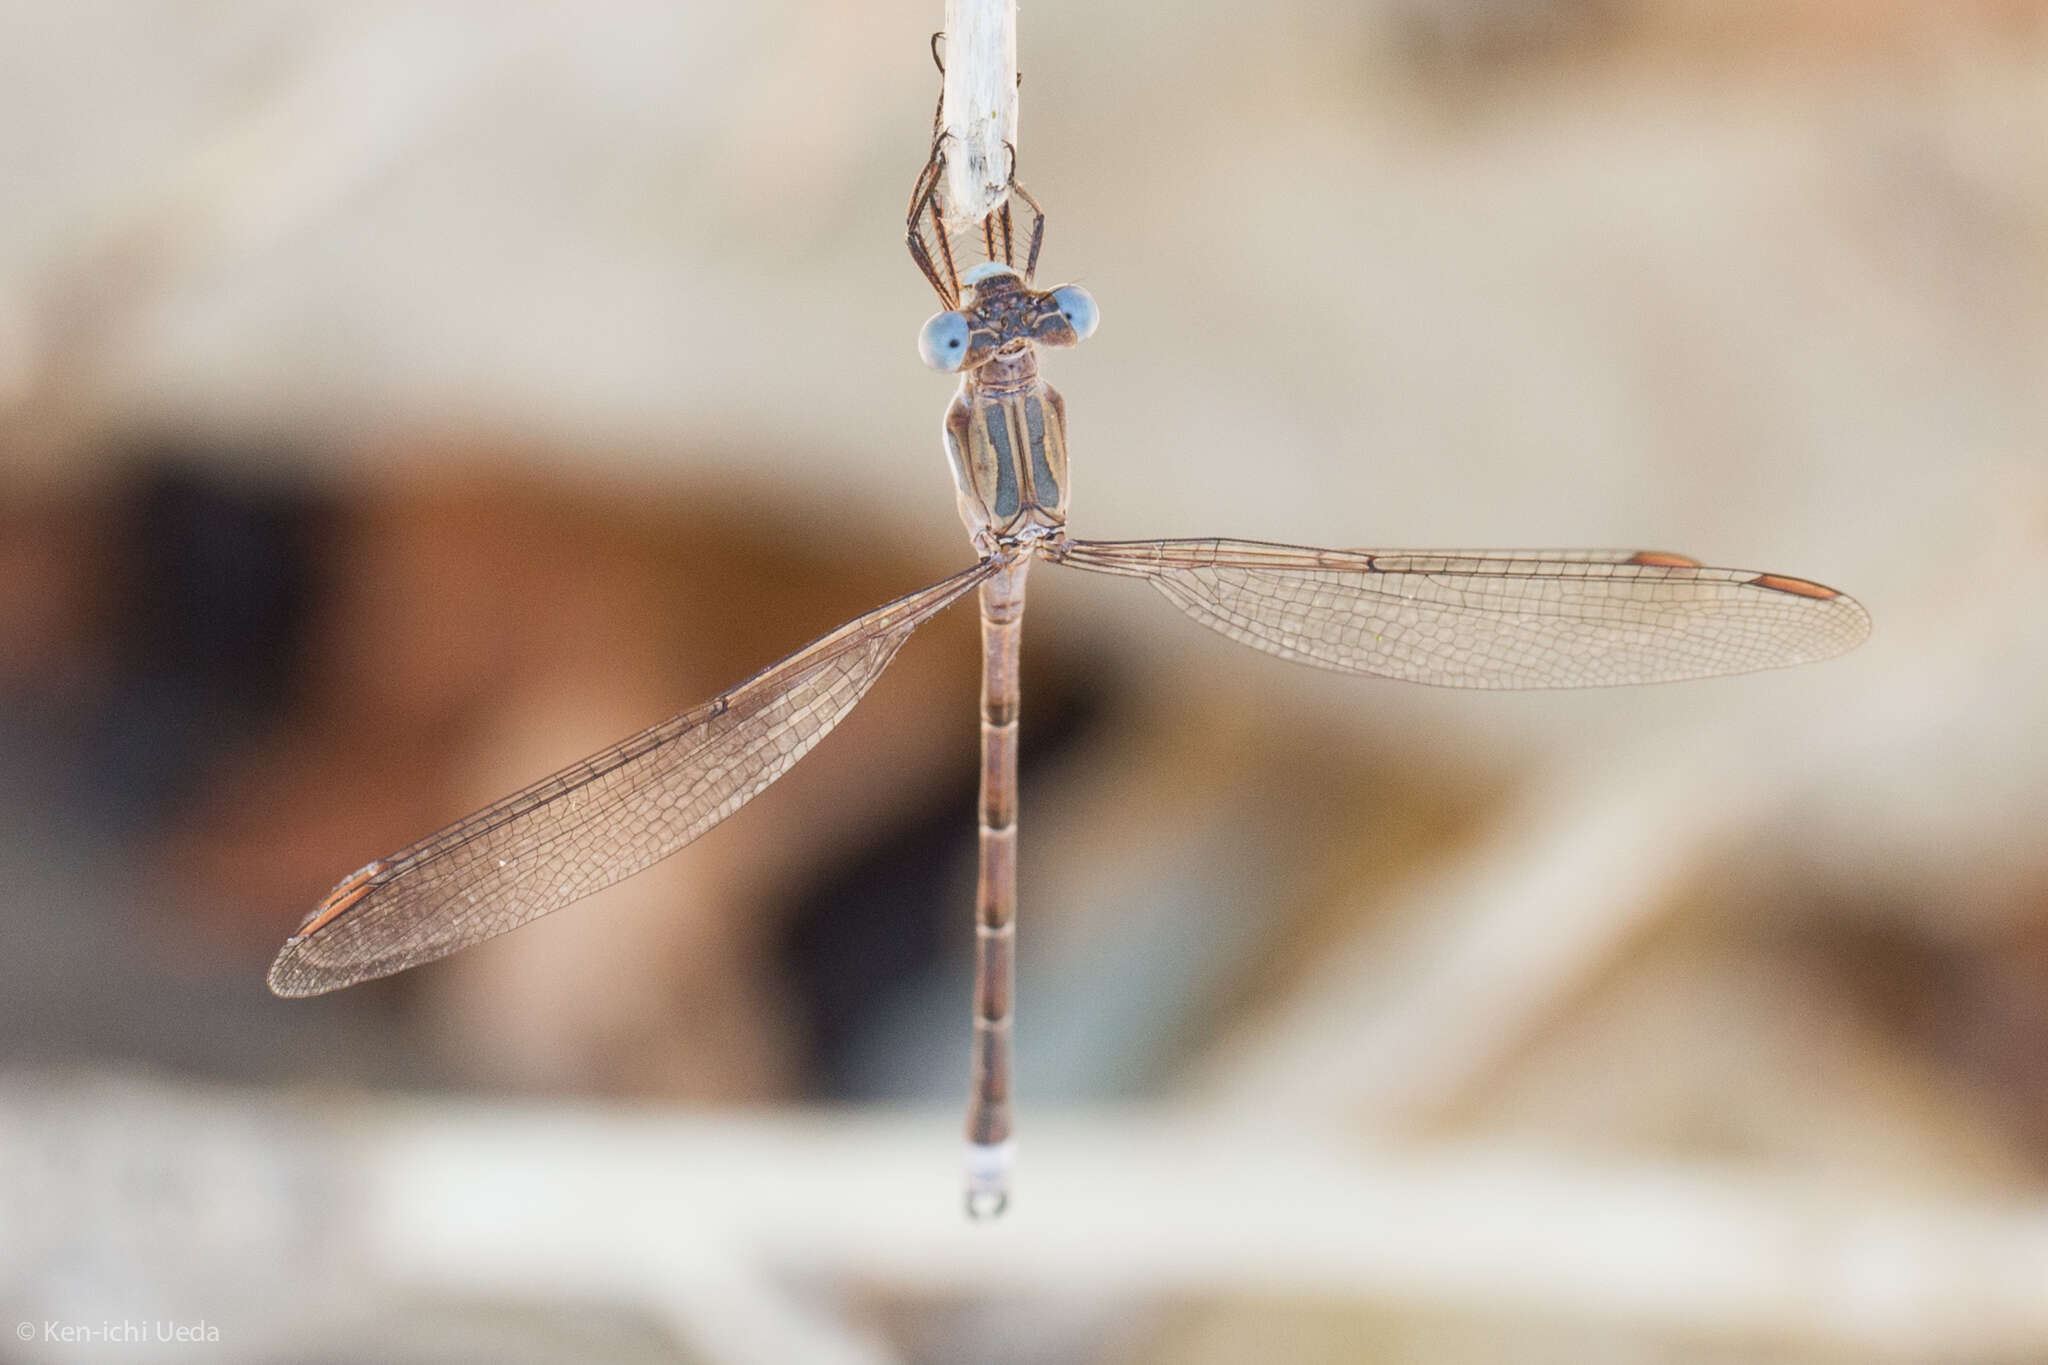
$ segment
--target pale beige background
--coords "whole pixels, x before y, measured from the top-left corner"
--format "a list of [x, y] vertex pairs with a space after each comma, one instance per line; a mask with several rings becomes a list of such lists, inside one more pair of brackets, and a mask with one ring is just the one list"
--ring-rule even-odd
[[[1850, 658], [1786, 674], [1625, 693], [1477, 698], [1326, 677], [1235, 651], [1123, 585], [1034, 578], [1032, 644], [1140, 698], [1027, 796], [1024, 917], [1043, 985], [1024, 1018], [1047, 1098], [1018, 1218], [979, 1243], [954, 1243], [945, 1111], [799, 1117], [770, 989], [751, 976], [748, 907], [823, 845], [858, 845], [971, 730], [963, 627], [792, 789], [592, 911], [496, 943], [434, 978], [414, 1024], [470, 1089], [743, 1101], [822, 1171], [814, 1250], [795, 1215], [736, 1199], [701, 1245], [625, 1235], [616, 1199], [565, 1216], [591, 1243], [546, 1267], [454, 1246], [421, 1285], [402, 1256], [242, 1190], [265, 1235], [210, 1243], [222, 1269], [203, 1294], [93, 1249], [123, 1243], [122, 1203], [72, 1243], [0, 1236], [0, 1289], [28, 1315], [126, 1313], [149, 1282], [164, 1313], [226, 1313], [245, 1359], [491, 1356], [504, 1316], [568, 1335], [531, 1357], [778, 1358], [772, 1339], [841, 1360], [2033, 1360], [2048, 1352], [2048, 1072], [2048, 835], [2048, 9], [2018, 0], [1394, 0], [1110, 5], [1044, 0], [1022, 14], [1022, 177], [1052, 212], [1042, 274], [1086, 283], [1104, 308], [1099, 336], [1048, 365], [1069, 403], [1082, 535], [1226, 534], [1337, 545], [1645, 545], [1821, 579], [1863, 599], [1877, 634]], [[26, 3], [0, 13], [0, 495], [25, 506], [95, 487], [125, 432], [168, 429], [276, 446], [309, 483], [384, 509], [382, 553], [490, 601], [493, 540], [544, 537], [550, 488], [714, 527], [768, 561], [800, 544], [814, 586], [839, 556], [872, 560], [856, 585], [792, 598], [773, 631], [719, 619], [726, 652], [682, 670], [653, 655], [577, 671], [621, 638], [565, 591], [528, 689], [493, 692], [440, 819], [729, 681], [846, 614], [965, 560], [935, 433], [949, 384], [918, 367], [912, 340], [933, 303], [903, 253], [900, 219], [937, 86], [924, 46], [936, 3]], [[14, 1132], [213, 1130], [212, 1114], [299, 1114], [300, 1090], [110, 1094], [85, 1082], [12, 1075]], [[270, 1235], [313, 1238], [348, 1288], [315, 1315], [246, 1304], [218, 1287]], [[1110, 1178], [1211, 1124], [1245, 1123], [1236, 1212], [1172, 1173]], [[504, 451], [543, 489], [521, 504], [430, 515], [437, 460], [472, 480]], [[761, 1142], [717, 1143], [680, 1108], [675, 1178], [747, 1183]], [[249, 1143], [349, 1189], [371, 1159], [317, 1164], [290, 1116]], [[1324, 1203], [1298, 1177], [1305, 1133], [1358, 1188]], [[499, 1139], [546, 1144], [557, 1175], [605, 1147], [505, 1123]], [[547, 544], [562, 563], [596, 563], [607, 523]], [[430, 604], [391, 667], [438, 658]], [[1062, 1104], [1168, 1099], [1102, 1120]], [[1145, 1066], [1105, 1040], [1157, 1035]], [[1484, 1178], [1427, 1164], [1487, 1152]]]

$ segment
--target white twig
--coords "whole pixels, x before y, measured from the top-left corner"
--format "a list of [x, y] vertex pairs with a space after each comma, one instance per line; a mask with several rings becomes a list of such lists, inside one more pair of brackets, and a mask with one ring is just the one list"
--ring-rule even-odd
[[[117, 1316], [148, 1286], [163, 1304], [223, 1303], [246, 1337], [233, 1361], [305, 1356], [342, 1321], [362, 1332], [404, 1333], [404, 1305], [441, 1301], [633, 1307], [668, 1322], [698, 1356], [727, 1365], [772, 1361], [888, 1365], [890, 1343], [836, 1307], [866, 1295], [999, 1296], [1048, 1306], [1258, 1296], [1581, 1321], [1643, 1334], [1795, 1341], [1812, 1352], [1898, 1360], [2048, 1360], [2048, 1202], [2019, 1190], [1979, 1200], [1903, 1195], [1724, 1163], [1580, 1160], [1512, 1143], [1372, 1144], [1297, 1125], [1220, 1123], [1186, 1111], [1032, 1112], [1027, 1190], [1002, 1224], [973, 1225], [960, 1214], [951, 1113], [877, 1110], [719, 1115], [569, 1104], [517, 1106], [441, 1101], [280, 1102], [263, 1094], [107, 1081], [0, 1077], [0, 1297], [30, 1316]], [[157, 1201], [112, 1198], [146, 1172]], [[204, 1213], [164, 1220], [163, 1207]]]
[[[393, 1108], [359, 1124], [352, 1216], [370, 1258], [358, 1275], [418, 1292], [541, 1294], [571, 1274], [584, 1294], [662, 1284], [700, 1306], [741, 1268], [766, 1279], [923, 1294], [1163, 1297], [1262, 1293], [1566, 1317], [1653, 1333], [1797, 1337], [1822, 1348], [1944, 1358], [2040, 1360], [2048, 1344], [2048, 1207], [2035, 1200], [1973, 1204], [1824, 1189], [1784, 1173], [1660, 1162], [1579, 1164], [1509, 1145], [1376, 1148], [1152, 1113], [1034, 1114], [1028, 1194], [994, 1235], [960, 1217], [952, 1183], [950, 1115], [858, 1111], [794, 1116], [634, 1116], [571, 1108], [532, 1111], [447, 1105]], [[777, 1338], [791, 1344], [819, 1327], [809, 1316]], [[710, 1339], [695, 1312], [684, 1315], [693, 1342]], [[850, 1337], [835, 1361], [877, 1348]]]
[[941, 117], [947, 173], [942, 193], [945, 215], [950, 222], [979, 222], [1003, 203], [1007, 192], [1018, 131], [1016, 0], [945, 0], [945, 72]]

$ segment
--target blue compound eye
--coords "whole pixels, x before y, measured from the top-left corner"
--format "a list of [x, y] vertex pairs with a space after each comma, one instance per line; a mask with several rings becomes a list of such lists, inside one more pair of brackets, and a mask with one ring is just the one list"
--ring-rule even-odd
[[920, 333], [918, 345], [920, 356], [929, 367], [940, 372], [955, 372], [961, 368], [969, 352], [969, 324], [964, 314], [956, 311], [938, 313], [926, 322]]
[[1076, 340], [1086, 340], [1096, 329], [1099, 322], [1099, 311], [1096, 303], [1088, 291], [1078, 286], [1066, 285], [1053, 290], [1051, 299], [1075, 334]]

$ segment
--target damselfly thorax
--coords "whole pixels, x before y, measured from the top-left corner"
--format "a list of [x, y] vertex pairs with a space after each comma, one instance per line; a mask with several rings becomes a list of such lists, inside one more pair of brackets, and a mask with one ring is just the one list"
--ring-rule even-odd
[[1035, 351], [1028, 346], [999, 355], [964, 381], [945, 417], [945, 444], [958, 496], [960, 514], [974, 540], [992, 535], [998, 542], [1057, 532], [1066, 524], [1068, 475], [1064, 404], [1059, 394], [1039, 376]]

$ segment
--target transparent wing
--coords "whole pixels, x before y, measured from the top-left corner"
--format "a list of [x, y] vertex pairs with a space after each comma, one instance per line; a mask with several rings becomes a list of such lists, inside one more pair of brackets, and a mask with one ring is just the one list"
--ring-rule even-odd
[[1444, 686], [1483, 688], [1553, 688], [1671, 681], [1800, 664], [1841, 654], [1867, 637], [1870, 619], [1856, 600], [1822, 585], [1787, 576], [1704, 566], [1683, 556], [1651, 551], [1398, 551], [1334, 550], [1219, 539], [1112, 542], [1069, 541], [1052, 556], [1075, 567], [1145, 579], [1190, 616], [1231, 638], [1277, 655], [1322, 667]]
[[854, 707], [916, 627], [987, 578], [995, 564], [986, 562], [854, 620], [711, 702], [652, 727], [358, 871], [334, 890], [284, 946], [269, 972], [268, 986], [281, 997], [314, 995], [418, 965], [527, 923], [643, 869], [678, 850], [730, 815], [787, 771]]

